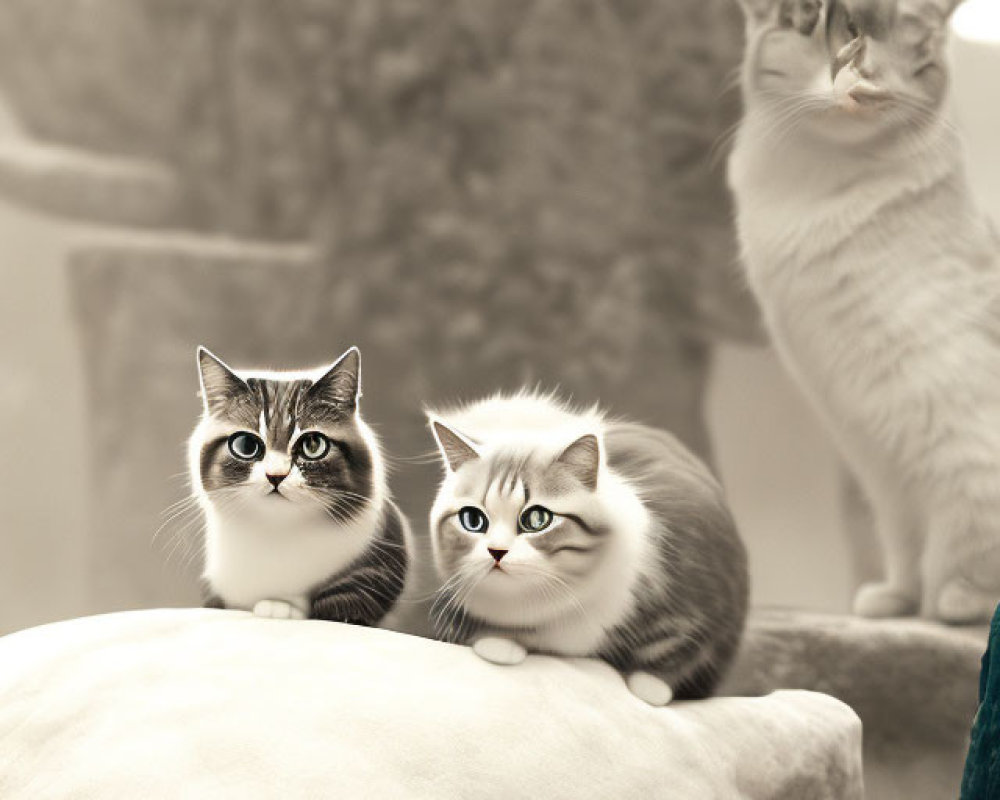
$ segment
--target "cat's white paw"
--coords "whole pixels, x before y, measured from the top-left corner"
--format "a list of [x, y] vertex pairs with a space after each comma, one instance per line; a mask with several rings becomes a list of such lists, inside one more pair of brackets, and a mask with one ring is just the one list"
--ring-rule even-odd
[[519, 664], [525, 660], [527, 653], [526, 648], [516, 641], [498, 637], [484, 637], [475, 641], [471, 648], [477, 655], [489, 662], [501, 665], [514, 665]]
[[283, 600], [278, 600], [266, 599], [257, 602], [254, 606], [253, 611], [254, 616], [276, 619], [305, 619], [306, 615], [304, 611], [292, 604]]
[[955, 625], [988, 622], [992, 617], [999, 598], [996, 593], [982, 591], [960, 578], [945, 584], [937, 599], [937, 616], [941, 621]]
[[638, 671], [630, 674], [626, 677], [626, 684], [631, 692], [637, 697], [652, 706], [659, 707], [669, 704], [673, 698], [673, 692], [670, 686], [663, 680], [647, 672]]
[[853, 608], [855, 615], [871, 618], [881, 618], [911, 616], [916, 614], [919, 609], [919, 603], [917, 599], [901, 591], [897, 588], [887, 583], [869, 583], [860, 587], [854, 597]]

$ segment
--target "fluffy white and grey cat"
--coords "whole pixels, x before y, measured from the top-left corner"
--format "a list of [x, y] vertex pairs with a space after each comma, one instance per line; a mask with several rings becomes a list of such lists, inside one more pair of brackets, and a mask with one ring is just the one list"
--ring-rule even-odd
[[378, 440], [359, 414], [360, 358], [357, 348], [351, 348], [331, 366], [307, 372], [234, 371], [203, 347], [198, 352], [204, 415], [189, 440], [189, 464], [192, 486], [207, 519], [203, 578], [207, 588], [206, 605], [250, 610], [261, 616], [288, 618], [309, 617], [371, 625], [383, 619], [403, 590], [407, 571], [408, 527], [404, 517], [389, 497]]
[[988, 618], [1000, 596], [1000, 241], [970, 194], [959, 140], [945, 110], [948, 79], [945, 52], [948, 20], [957, 0], [740, 0], [748, 20], [743, 82], [746, 113], [729, 162], [729, 180], [738, 205], [738, 225], [746, 271], [778, 353], [829, 428], [869, 498], [884, 551], [885, 580], [859, 589], [854, 610], [866, 616], [894, 616], [918, 612], [956, 623]]
[[734, 655], [745, 623], [748, 579], [745, 552], [719, 486], [705, 467], [670, 434], [640, 425], [607, 421], [598, 411], [576, 412], [548, 397], [525, 394], [488, 399], [454, 412], [432, 415], [432, 428], [445, 464], [445, 476], [431, 511], [430, 526], [435, 562], [444, 584], [432, 611], [436, 635], [451, 642], [470, 643], [483, 658], [500, 663], [518, 663], [528, 650], [572, 656], [597, 656], [619, 669], [634, 694], [654, 705], [710, 694]]

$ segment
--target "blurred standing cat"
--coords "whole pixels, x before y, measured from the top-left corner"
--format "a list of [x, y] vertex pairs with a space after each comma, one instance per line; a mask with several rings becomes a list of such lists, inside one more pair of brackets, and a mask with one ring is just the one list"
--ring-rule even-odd
[[360, 416], [360, 355], [353, 347], [328, 368], [305, 372], [276, 373], [232, 370], [203, 347], [198, 352], [204, 414], [189, 441], [189, 462], [192, 486], [207, 518], [204, 578], [210, 593], [207, 605], [252, 610], [259, 616], [294, 618], [310, 617], [372, 625], [383, 618], [399, 597], [406, 579], [409, 530], [405, 519], [389, 497], [378, 440]]
[[1000, 595], [1000, 242], [969, 192], [960, 142], [944, 111], [948, 79], [944, 51], [953, 0], [740, 0], [748, 21], [742, 81], [746, 112], [729, 162], [729, 180], [738, 206], [738, 227], [746, 270], [778, 353], [828, 427], [870, 499], [884, 553], [885, 581], [861, 587], [854, 601], [857, 614], [891, 617], [919, 612], [954, 623], [988, 619]]
[[451, 642], [469, 642], [484, 659], [515, 664], [530, 650], [566, 655], [600, 657], [621, 671], [634, 694], [653, 705], [711, 694], [740, 642], [746, 614], [748, 577], [745, 552], [719, 487], [706, 468], [670, 434], [635, 424], [607, 421], [596, 411], [577, 413], [546, 397], [524, 394], [512, 397], [495, 397], [431, 419], [446, 471], [429, 519], [435, 562], [444, 584], [433, 610], [436, 635]]

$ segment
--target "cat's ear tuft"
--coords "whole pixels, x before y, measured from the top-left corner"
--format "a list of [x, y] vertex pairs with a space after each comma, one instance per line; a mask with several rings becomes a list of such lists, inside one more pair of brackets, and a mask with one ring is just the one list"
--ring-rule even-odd
[[454, 472], [466, 463], [479, 459], [480, 455], [474, 443], [462, 434], [450, 428], [438, 420], [434, 419], [431, 424], [433, 434], [448, 470]]
[[229, 399], [236, 395], [250, 390], [247, 384], [235, 374], [233, 370], [204, 346], [198, 346], [197, 351], [197, 357], [199, 370], [200, 392], [206, 413], [222, 413]]
[[574, 477], [578, 480], [588, 489], [592, 491], [596, 489], [600, 464], [600, 449], [599, 442], [596, 436], [592, 434], [585, 434], [573, 442], [560, 454], [555, 463], [559, 464], [567, 468]]
[[321, 398], [325, 402], [352, 411], [356, 410], [360, 396], [360, 353], [358, 348], [353, 346], [341, 355], [337, 360], [309, 390], [310, 395]]

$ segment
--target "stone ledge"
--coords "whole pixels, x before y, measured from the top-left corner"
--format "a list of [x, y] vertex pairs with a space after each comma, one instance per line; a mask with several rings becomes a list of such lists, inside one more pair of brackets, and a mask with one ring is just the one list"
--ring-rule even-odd
[[105, 156], [76, 149], [22, 140], [0, 143], [0, 192], [15, 201], [35, 209], [72, 219], [104, 224], [158, 227], [170, 224], [175, 218], [179, 202], [179, 184], [172, 170], [149, 160]]
[[722, 690], [724, 694], [761, 695], [780, 689], [805, 689], [827, 693], [851, 706], [863, 721], [867, 796], [881, 800], [917, 800], [957, 796], [972, 720], [977, 706], [979, 669], [988, 634], [987, 627], [952, 628], [919, 619], [876, 620], [761, 608], [751, 616], [742, 650]]
[[932, 741], [948, 742], [967, 735], [977, 702], [979, 668], [988, 633], [987, 627], [951, 628], [917, 619], [879, 620], [763, 609], [752, 616], [741, 654], [726, 684], [726, 693], [759, 695], [778, 689], [803, 688], [831, 694], [854, 708], [864, 722], [868, 739], [911, 739], [916, 735]]

